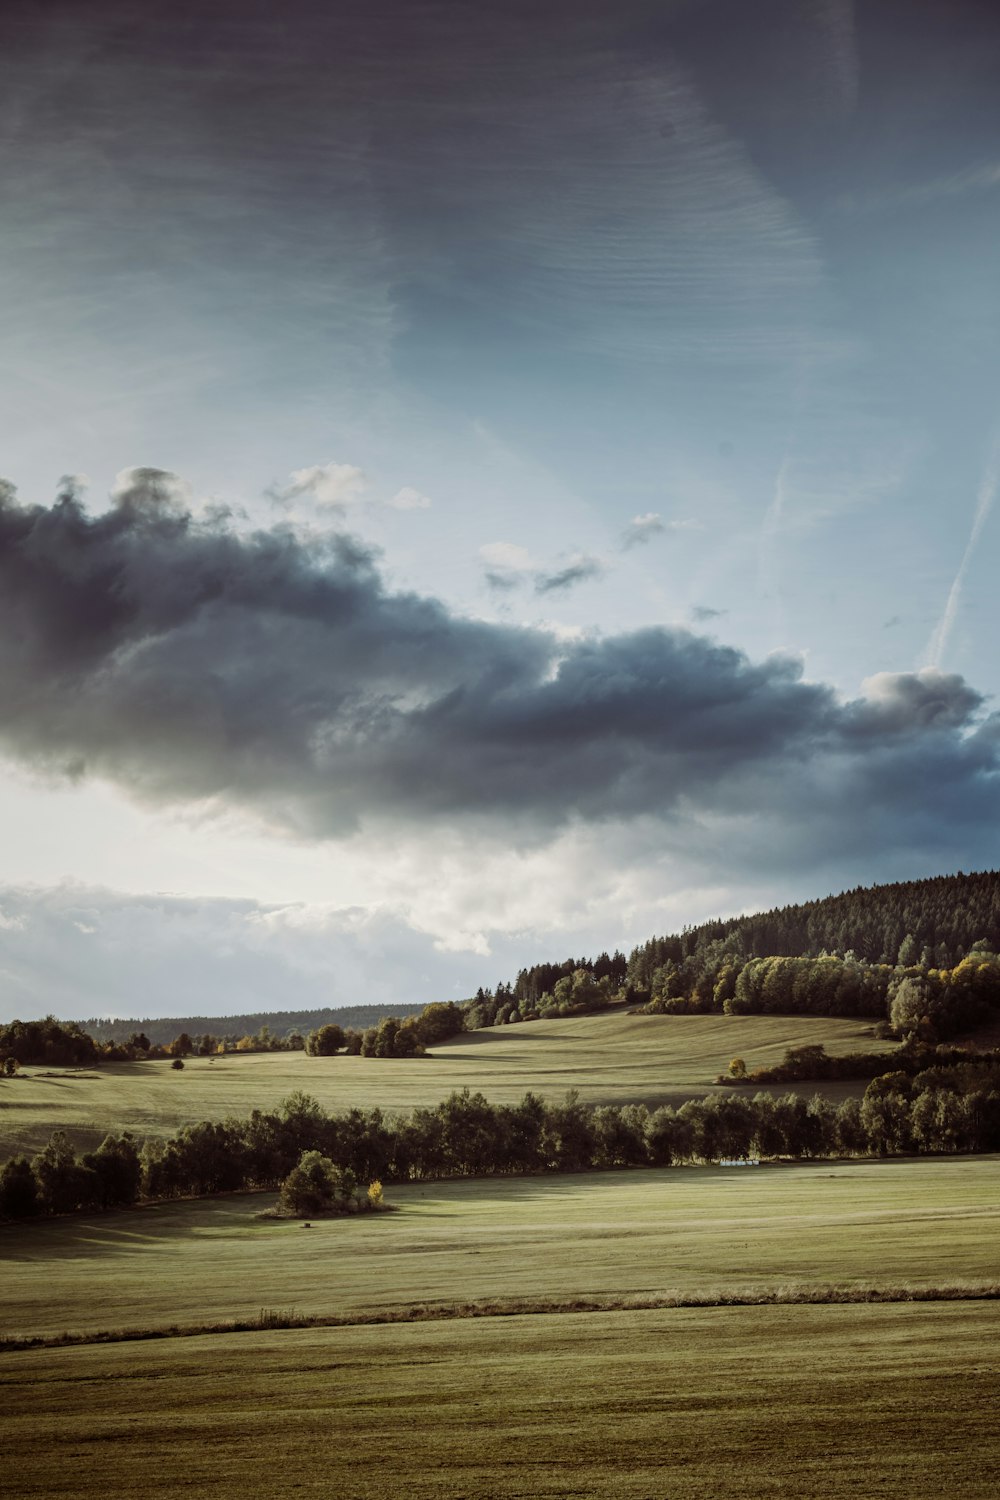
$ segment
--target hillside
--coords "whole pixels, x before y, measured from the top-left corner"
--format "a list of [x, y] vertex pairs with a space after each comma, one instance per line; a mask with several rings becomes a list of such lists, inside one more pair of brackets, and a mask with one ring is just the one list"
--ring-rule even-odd
[[862, 887], [821, 899], [744, 916], [706, 922], [677, 934], [653, 939], [634, 950], [629, 960], [628, 977], [635, 984], [668, 958], [678, 963], [720, 941], [745, 958], [774, 956], [817, 957], [824, 953], [853, 954], [864, 963], [948, 967], [959, 961], [977, 942], [1000, 948], [1000, 871], [960, 873], [917, 881]]
[[[553, 1101], [575, 1088], [585, 1103], [677, 1103], [715, 1091], [714, 1081], [735, 1053], [743, 1057], [749, 1069], [780, 1063], [787, 1048], [822, 1044], [831, 1055], [885, 1048], [865, 1022], [837, 1018], [631, 1015], [617, 1006], [610, 1012], [464, 1033], [420, 1058], [386, 1058], [353, 1056], [309, 1057], [300, 1051], [189, 1058], [182, 1072], [175, 1072], [168, 1061], [119, 1063], [72, 1071], [28, 1067], [12, 1079], [0, 1079], [0, 1113], [3, 1157], [42, 1148], [54, 1128], [65, 1129], [79, 1147], [94, 1147], [107, 1131], [127, 1129], [139, 1136], [165, 1135], [194, 1120], [246, 1116], [255, 1108], [272, 1109], [293, 1090], [304, 1090], [329, 1111], [374, 1107], [397, 1112], [436, 1104], [457, 1088], [480, 1090], [492, 1103], [517, 1103], [527, 1090]], [[823, 1085], [823, 1092], [834, 1098], [864, 1091], [865, 1081]], [[800, 1087], [811, 1095], [816, 1085]]]
[[896, 1032], [938, 1041], [988, 1024], [1000, 1005], [1000, 876], [995, 871], [863, 888], [807, 903], [704, 924], [650, 940], [625, 955], [536, 964], [494, 991], [480, 990], [468, 1008], [468, 1025], [476, 1027], [603, 1008], [614, 992], [655, 1012], [681, 1014], [720, 1012], [859, 1016], [888, 1024], [900, 985], [909, 981], [903, 1029]]

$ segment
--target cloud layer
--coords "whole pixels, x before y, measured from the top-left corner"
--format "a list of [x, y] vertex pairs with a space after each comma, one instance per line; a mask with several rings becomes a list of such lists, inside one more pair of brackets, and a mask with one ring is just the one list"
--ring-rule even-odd
[[0, 499], [0, 741], [10, 755], [61, 776], [107, 778], [141, 800], [250, 814], [275, 830], [320, 840], [370, 828], [468, 828], [531, 844], [574, 825], [645, 819], [661, 822], [665, 842], [725, 824], [744, 862], [781, 846], [791, 867], [822, 826], [825, 855], [943, 847], [962, 829], [978, 840], [997, 812], [1000, 723], [962, 678], [937, 671], [876, 676], [858, 701], [843, 703], [828, 686], [804, 680], [799, 662], [776, 656], [755, 664], [740, 652], [684, 630], [654, 628], [597, 639], [563, 640], [550, 632], [457, 617], [432, 598], [387, 591], [370, 551], [347, 535], [299, 536], [289, 524], [240, 535], [221, 516], [194, 519], [174, 476], [138, 469], [103, 514], [90, 515], [70, 485], [50, 508], [22, 505], [8, 486]]
[[27, 1019], [53, 1012], [65, 1018], [104, 1016], [133, 1017], [190, 1014], [220, 1015], [367, 1003], [401, 1005], [474, 994], [481, 957], [438, 954], [429, 939], [389, 913], [225, 899], [188, 899], [161, 895], [133, 896], [89, 886], [65, 885], [53, 888], [0, 887], [0, 964], [4, 977], [3, 1017]]

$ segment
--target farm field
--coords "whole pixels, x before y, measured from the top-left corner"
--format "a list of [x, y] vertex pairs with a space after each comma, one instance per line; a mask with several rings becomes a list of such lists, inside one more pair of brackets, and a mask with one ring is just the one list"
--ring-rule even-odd
[[863, 1284], [927, 1286], [997, 1280], [1000, 1233], [1000, 1156], [777, 1165], [758, 1168], [683, 1167], [527, 1178], [493, 1178], [391, 1187], [392, 1214], [316, 1221], [308, 1232], [296, 1221], [262, 1221], [253, 1217], [273, 1196], [247, 1194], [150, 1206], [94, 1217], [74, 1216], [0, 1229], [6, 1333], [44, 1334], [213, 1322], [256, 1315], [262, 1307], [314, 1315], [352, 1316], [417, 1304], [499, 1299], [564, 1300], [580, 1297], [655, 1297], [673, 1291], [708, 1293], [743, 1288]]
[[[110, 1065], [87, 1071], [29, 1068], [14, 1080], [0, 1080], [0, 1158], [42, 1148], [54, 1128], [63, 1128], [80, 1148], [93, 1148], [108, 1131], [130, 1130], [138, 1136], [168, 1134], [186, 1123], [271, 1108], [295, 1089], [305, 1090], [330, 1111], [361, 1107], [403, 1112], [417, 1105], [434, 1105], [458, 1088], [481, 1090], [492, 1102], [516, 1102], [528, 1089], [550, 1100], [575, 1087], [586, 1103], [644, 1102], [653, 1106], [705, 1095], [733, 1055], [743, 1056], [749, 1069], [779, 1063], [787, 1047], [822, 1043], [830, 1054], [885, 1049], [889, 1044], [875, 1040], [870, 1022], [856, 1019], [772, 1016], [634, 1016], [619, 1010], [597, 1015], [487, 1029], [463, 1035], [418, 1059], [312, 1058], [300, 1053], [248, 1054], [188, 1059], [183, 1072], [175, 1072], [167, 1061]], [[836, 1099], [865, 1090], [863, 1083], [825, 1083], [822, 1092]], [[811, 1096], [816, 1084], [793, 1086]]]
[[1000, 1305], [967, 1303], [633, 1311], [254, 1333], [170, 1340], [162, 1343], [36, 1350], [5, 1355], [0, 1366], [6, 1443], [5, 1484], [21, 1500], [31, 1497], [215, 1497], [335, 1495], [342, 1500], [469, 1500], [473, 1497], [616, 1497], [620, 1500], [715, 1500], [719, 1496], [837, 1500], [944, 1495], [960, 1500], [994, 1500], [1000, 1480], [1000, 1437], [995, 1423]]
[[[714, 1500], [716, 1496], [894, 1500], [943, 1492], [960, 1500], [993, 1500], [1000, 1480], [1000, 1439], [994, 1418], [1000, 1363], [1000, 1302], [986, 1300], [683, 1307], [629, 1306], [677, 1294], [708, 1299], [737, 1292], [788, 1295], [835, 1286], [928, 1289], [995, 1282], [1000, 1221], [1000, 1156], [664, 1169], [415, 1184], [390, 1188], [391, 1213], [302, 1224], [255, 1218], [273, 1195], [241, 1194], [0, 1228], [7, 1335], [112, 1334], [126, 1328], [161, 1329], [164, 1339], [0, 1350], [0, 1395], [5, 1415], [5, 1489], [18, 1497], [215, 1497], [335, 1495], [341, 1500], [525, 1500], [553, 1496]], [[169, 1330], [253, 1317], [262, 1310], [345, 1319], [343, 1325], [172, 1336]], [[415, 1317], [417, 1321], [374, 1323], [377, 1316]], [[489, 1316], [462, 1316], [475, 1303]], [[580, 1300], [610, 1305], [581, 1311]]]

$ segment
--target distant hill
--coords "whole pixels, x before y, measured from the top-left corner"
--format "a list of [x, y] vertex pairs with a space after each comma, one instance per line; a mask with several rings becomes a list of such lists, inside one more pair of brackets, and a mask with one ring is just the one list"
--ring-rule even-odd
[[375, 1005], [227, 1015], [121, 1019], [95, 1018], [79, 1023], [82, 1029], [97, 1041], [124, 1041], [134, 1032], [144, 1033], [153, 1044], [165, 1045], [184, 1031], [193, 1036], [207, 1033], [228, 1040], [236, 1040], [243, 1036], [255, 1034], [265, 1025], [278, 1037], [283, 1038], [290, 1032], [306, 1033], [332, 1022], [346, 1029], [362, 1030], [375, 1025], [387, 1016], [403, 1017], [420, 1013], [424, 1006], [417, 1004], [396, 1005]]

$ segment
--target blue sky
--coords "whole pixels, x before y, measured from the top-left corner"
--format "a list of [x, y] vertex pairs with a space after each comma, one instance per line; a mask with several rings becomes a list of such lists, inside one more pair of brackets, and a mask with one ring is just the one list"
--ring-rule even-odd
[[268, 947], [271, 1003], [426, 999], [467, 993], [533, 959], [629, 943], [690, 920], [858, 884], [996, 864], [996, 497], [1000, 473], [1000, 21], [992, 4], [833, 0], [481, 7], [465, 3], [178, 5], [157, 13], [125, 0], [9, 6], [0, 22], [6, 312], [0, 390], [8, 496], [0, 559], [10, 604], [3, 622], [0, 949], [9, 1011], [175, 1010], [178, 986], [204, 1008], [243, 1009]]

